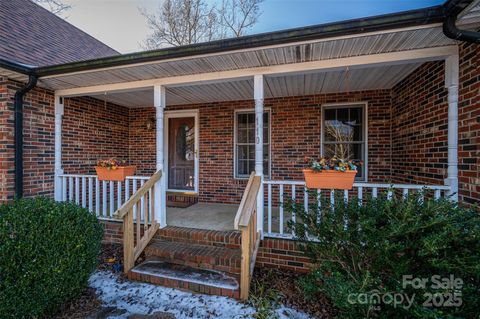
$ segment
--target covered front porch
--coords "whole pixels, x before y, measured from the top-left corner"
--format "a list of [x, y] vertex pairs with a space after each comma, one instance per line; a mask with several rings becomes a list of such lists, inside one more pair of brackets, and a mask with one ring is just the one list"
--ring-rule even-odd
[[[457, 200], [457, 105], [458, 57], [455, 46], [444, 46], [400, 52], [371, 55], [296, 63], [246, 70], [162, 78], [153, 80], [60, 89], [56, 91], [55, 160], [55, 199], [74, 201], [86, 207], [103, 219], [113, 219], [116, 211], [133, 196], [156, 171], [162, 172], [154, 191], [150, 195], [155, 206], [155, 218], [161, 227], [174, 226], [221, 230], [230, 230], [252, 170], [261, 180], [257, 204], [257, 230], [264, 236], [292, 237], [286, 224], [295, 216], [287, 216], [281, 204], [287, 199], [309, 201], [301, 171], [304, 156], [335, 155], [363, 162], [353, 189], [342, 194], [345, 198], [369, 196], [393, 196], [399, 192], [389, 190], [393, 186], [404, 194], [427, 187], [435, 197], [449, 196]], [[91, 173], [98, 158], [118, 157], [137, 167], [137, 173], [121, 182], [101, 181]], [[168, 204], [174, 198], [187, 197], [185, 208]], [[45, 79], [53, 83], [82, 75]], [[142, 221], [147, 199], [142, 197], [140, 210]], [[81, 101], [88, 101], [86, 108]], [[333, 194], [329, 189], [322, 192]]]

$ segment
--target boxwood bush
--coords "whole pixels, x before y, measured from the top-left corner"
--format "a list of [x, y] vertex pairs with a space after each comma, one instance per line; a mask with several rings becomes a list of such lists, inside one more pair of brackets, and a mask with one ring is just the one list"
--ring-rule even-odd
[[[401, 194], [388, 201], [385, 196], [365, 199], [362, 204], [355, 198], [346, 203], [343, 196], [336, 198], [332, 206], [329, 198], [321, 198], [320, 205], [311, 202], [306, 212], [301, 202], [285, 202], [287, 209], [298, 214], [297, 223], [290, 224], [306, 253], [317, 265], [309, 275], [298, 282], [308, 298], [314, 298], [321, 293], [327, 295], [339, 311], [339, 317], [362, 318], [376, 317], [383, 318], [477, 318], [480, 296], [480, 215], [476, 208], [461, 208], [448, 199], [432, 199], [422, 193], [416, 193], [404, 198]], [[316, 198], [314, 193], [309, 198]]]
[[50, 199], [40, 197], [33, 199], [23, 199], [0, 205], [0, 318], [30, 318], [48, 315], [54, 313], [62, 303], [79, 295], [86, 286], [90, 274], [95, 270], [103, 233], [103, 229], [97, 218], [86, 210], [72, 203], [58, 203]]

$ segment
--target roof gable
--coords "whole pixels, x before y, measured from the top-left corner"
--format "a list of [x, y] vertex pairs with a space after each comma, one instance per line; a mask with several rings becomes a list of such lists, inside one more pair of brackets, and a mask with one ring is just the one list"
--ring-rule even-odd
[[19, 63], [35, 66], [44, 66], [118, 55], [119, 53], [113, 49], [40, 6], [28, 0], [10, 0], [8, 1], [0, 1], [0, 58]]

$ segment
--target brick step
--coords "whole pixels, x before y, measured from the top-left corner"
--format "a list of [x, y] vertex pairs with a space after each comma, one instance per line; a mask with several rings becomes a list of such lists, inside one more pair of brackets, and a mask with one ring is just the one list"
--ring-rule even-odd
[[129, 271], [128, 278], [130, 279], [173, 288], [208, 294], [239, 298], [239, 285], [237, 279], [218, 271], [193, 268], [193, 267], [155, 260], [147, 260]]
[[159, 229], [155, 235], [155, 238], [167, 241], [203, 245], [222, 247], [234, 249], [240, 249], [241, 241], [241, 233], [238, 231], [222, 231], [208, 230], [191, 228], [168, 226], [162, 229]]
[[188, 243], [167, 241], [156, 238], [154, 238], [150, 243], [145, 250], [145, 255], [147, 259], [154, 259], [191, 267], [200, 269], [215, 270], [225, 272], [238, 278], [241, 268], [241, 250], [207, 245], [201, 245]]

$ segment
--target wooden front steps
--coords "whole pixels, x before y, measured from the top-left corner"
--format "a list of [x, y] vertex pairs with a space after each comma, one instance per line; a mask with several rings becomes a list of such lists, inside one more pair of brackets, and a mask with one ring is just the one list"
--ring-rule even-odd
[[240, 231], [215, 231], [168, 226], [158, 231], [145, 250], [145, 261], [132, 269], [128, 273], [128, 277], [133, 280], [137, 280], [159, 285], [202, 293], [240, 298], [239, 286], [241, 269], [241, 254]]

